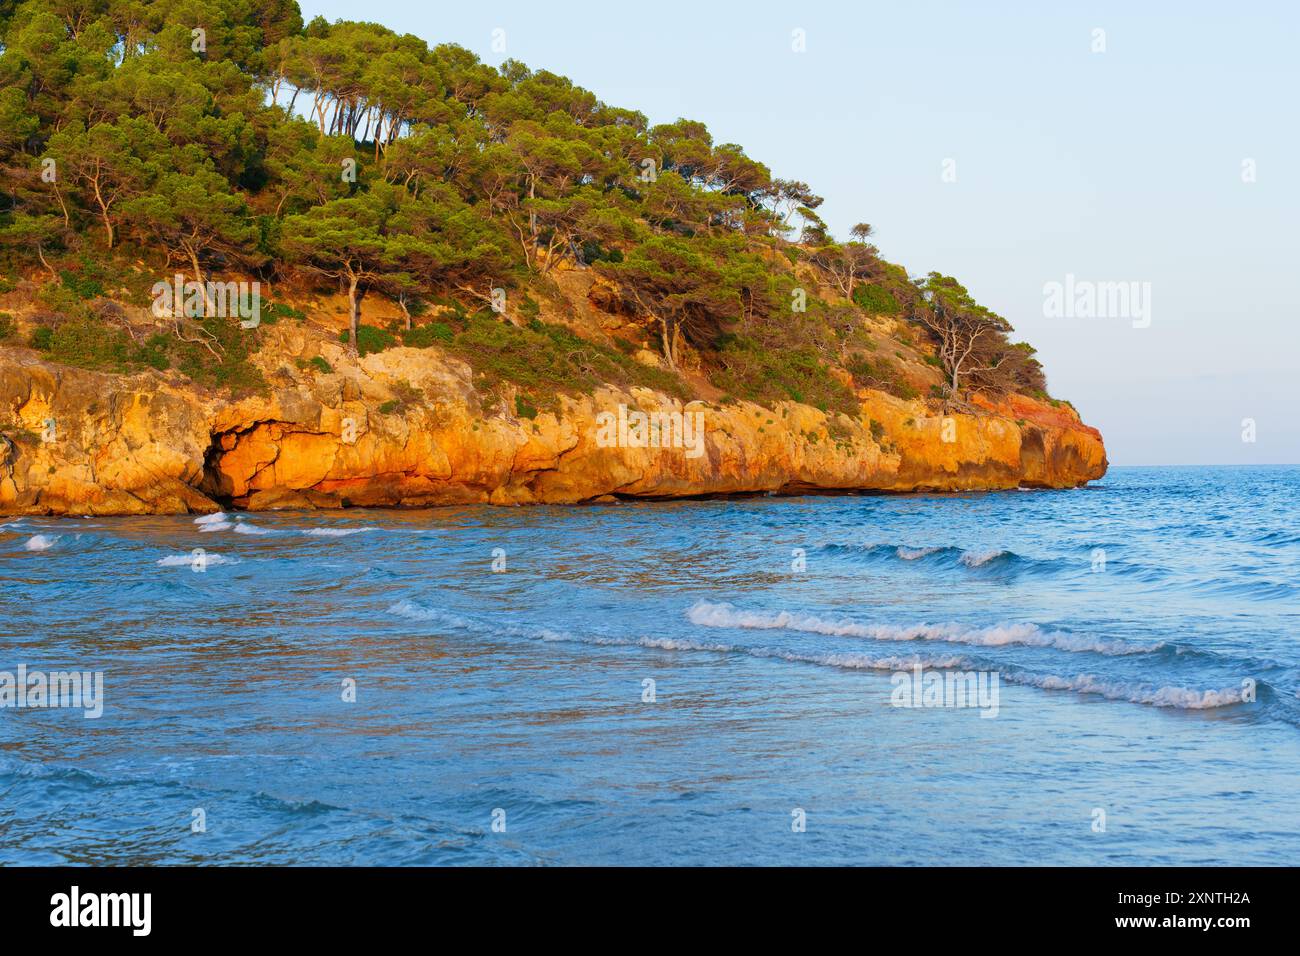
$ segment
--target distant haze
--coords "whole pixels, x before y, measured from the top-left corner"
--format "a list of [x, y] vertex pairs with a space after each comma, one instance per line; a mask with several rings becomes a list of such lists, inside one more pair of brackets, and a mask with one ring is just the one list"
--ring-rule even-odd
[[[882, 254], [919, 275], [933, 269], [955, 276], [1039, 350], [1054, 395], [1072, 400], [1087, 422], [1103, 430], [1112, 463], [1300, 463], [1300, 240], [1300, 144], [1294, 98], [1300, 86], [1300, 13], [1293, 4], [1101, 3], [708, 3], [600, 4], [498, 0], [490, 4], [302, 2], [303, 18], [366, 19], [431, 42], [458, 42], [495, 66], [510, 57], [569, 77], [612, 105], [641, 110], [654, 125], [683, 116], [705, 122], [717, 142], [736, 142], [778, 176], [803, 180], [827, 200], [819, 211], [841, 241], [855, 222], [871, 222]], [[1149, 326], [1139, 317], [1046, 316], [1044, 284], [1081, 281], [1150, 283]], [[504, 30], [505, 52], [493, 52], [493, 30]], [[792, 50], [795, 29], [806, 37], [806, 52]]]

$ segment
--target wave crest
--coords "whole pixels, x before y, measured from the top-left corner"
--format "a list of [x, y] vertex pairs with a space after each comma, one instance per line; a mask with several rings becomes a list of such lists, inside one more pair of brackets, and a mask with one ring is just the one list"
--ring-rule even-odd
[[790, 630], [834, 636], [856, 637], [880, 641], [900, 641], [927, 640], [986, 647], [995, 647], [1014, 644], [1027, 646], [1048, 647], [1075, 653], [1088, 652], [1111, 656], [1153, 653], [1162, 649], [1165, 644], [1139, 645], [1120, 640], [1106, 640], [1043, 630], [1034, 623], [997, 624], [989, 627], [973, 628], [953, 623], [941, 624], [925, 623], [907, 626], [871, 624], [842, 620], [830, 620], [811, 615], [787, 611], [765, 613], [739, 610], [729, 604], [700, 601], [687, 611], [687, 619], [699, 626], [726, 628]]

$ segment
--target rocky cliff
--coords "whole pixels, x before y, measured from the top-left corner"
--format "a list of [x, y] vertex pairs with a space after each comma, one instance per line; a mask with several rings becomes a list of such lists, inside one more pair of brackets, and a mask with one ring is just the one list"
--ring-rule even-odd
[[[527, 504], [735, 494], [1075, 487], [1104, 475], [1107, 465], [1102, 439], [1067, 406], [1016, 396], [960, 414], [944, 415], [926, 403], [863, 389], [857, 419], [788, 401], [770, 409], [747, 403], [682, 402], [646, 389], [600, 389], [589, 395], [559, 398], [558, 410], [522, 418], [508, 399], [483, 399], [466, 364], [432, 349], [394, 348], [359, 358], [301, 328], [276, 329], [259, 357], [272, 387], [264, 394], [237, 399], [201, 389], [175, 373], [107, 374], [52, 364], [30, 349], [0, 346], [0, 514], [137, 514], [361, 506], [423, 506], [458, 503]], [[701, 424], [698, 447], [645, 447], [644, 435], [607, 428], [621, 405], [626, 413], [680, 412]], [[286, 359], [310, 353], [321, 356], [330, 372]]]

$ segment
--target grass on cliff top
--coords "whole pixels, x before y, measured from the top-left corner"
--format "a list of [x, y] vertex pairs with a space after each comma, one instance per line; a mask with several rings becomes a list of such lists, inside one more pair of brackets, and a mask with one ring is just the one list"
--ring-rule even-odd
[[644, 366], [616, 349], [581, 338], [565, 326], [546, 323], [535, 317], [523, 328], [511, 324], [488, 310], [468, 315], [458, 311], [408, 330], [361, 325], [358, 329], [358, 351], [364, 355], [400, 344], [418, 348], [437, 347], [468, 363], [473, 370], [476, 388], [486, 395], [510, 383], [526, 394], [520, 413], [532, 418], [538, 410], [557, 410], [559, 394], [590, 394], [603, 385], [644, 386], [687, 401], [691, 396], [683, 380], [665, 370]]
[[712, 383], [729, 394], [769, 407], [783, 401], [792, 401], [813, 406], [825, 412], [841, 412], [855, 418], [859, 413], [859, 404], [854, 393], [830, 373], [819, 351], [810, 344], [781, 351], [770, 351], [751, 338], [725, 335], [719, 342], [719, 352], [724, 366], [711, 376]]
[[257, 333], [242, 329], [236, 320], [209, 318], [195, 320], [195, 327], [186, 338], [206, 338], [212, 350], [199, 342], [182, 340], [178, 335], [159, 329], [144, 336], [133, 334], [120, 304], [103, 296], [109, 273], [102, 269], [80, 273], [64, 270], [59, 283], [50, 282], [37, 293], [37, 326], [26, 343], [56, 363], [97, 371], [128, 374], [148, 369], [176, 369], [203, 386], [230, 389], [238, 394], [265, 390], [266, 382], [249, 360], [257, 344]]
[[173, 335], [157, 332], [138, 342], [122, 329], [92, 316], [68, 318], [56, 324], [38, 326], [28, 343], [53, 362], [96, 371], [129, 374], [151, 368], [159, 370], [177, 369], [197, 383], [212, 388], [228, 388], [237, 394], [264, 391], [266, 384], [260, 372], [250, 363], [251, 337], [234, 322], [221, 319], [205, 319], [200, 324], [220, 354], [216, 356], [201, 344], [181, 340]]

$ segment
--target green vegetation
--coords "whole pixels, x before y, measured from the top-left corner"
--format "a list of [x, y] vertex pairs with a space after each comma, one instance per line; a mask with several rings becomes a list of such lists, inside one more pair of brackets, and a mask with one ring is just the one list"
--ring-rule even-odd
[[887, 289], [875, 284], [861, 284], [855, 290], [852, 297], [853, 302], [869, 314], [889, 315], [898, 315], [902, 310], [902, 306]]
[[521, 417], [526, 418], [531, 420], [536, 418], [539, 413], [537, 408], [523, 395], [517, 395], [515, 401], [515, 409], [517, 414]]
[[505, 384], [515, 384], [534, 408], [556, 410], [558, 393], [588, 393], [603, 383], [627, 385], [640, 384], [659, 389], [680, 398], [689, 398], [689, 391], [680, 379], [663, 371], [643, 367], [618, 350], [583, 339], [565, 327], [533, 320], [525, 329], [501, 322], [488, 312], [467, 318], [463, 331], [455, 335], [447, 350], [467, 361], [476, 372], [476, 384], [480, 391], [491, 394]]
[[396, 336], [391, 331], [373, 326], [360, 325], [340, 333], [340, 342], [347, 342], [351, 339], [357, 350], [359, 355], [363, 356], [382, 351], [395, 345], [397, 341]]
[[[653, 126], [641, 112], [609, 105], [562, 76], [508, 59], [498, 70], [454, 44], [433, 45], [373, 23], [304, 21], [294, 0], [257, 4], [244, 0], [7, 0], [0, 10], [0, 262], [42, 277], [44, 314], [31, 342], [58, 361], [106, 369], [176, 369], [207, 385], [243, 389], [263, 387], [249, 359], [264, 334], [229, 317], [127, 316], [104, 303], [149, 306], [151, 286], [178, 273], [198, 283], [241, 277], [314, 284], [318, 291], [347, 294], [349, 322], [341, 339], [362, 356], [395, 346], [436, 347], [469, 360], [483, 389], [514, 385], [530, 409], [545, 409], [562, 393], [635, 382], [688, 398], [693, 378], [758, 402], [800, 401], [856, 415], [856, 399], [840, 373], [907, 398], [917, 391], [899, 370], [853, 358], [877, 346], [866, 334], [866, 315], [894, 316], [935, 347], [949, 400], [968, 388], [992, 391], [1045, 387], [1031, 348], [1009, 344], [1006, 321], [974, 303], [955, 281], [935, 274], [915, 286], [901, 267], [882, 259], [865, 222], [837, 242], [817, 211], [824, 201], [804, 182], [779, 178], [736, 144], [718, 143], [701, 123], [686, 119]], [[560, 302], [556, 274], [587, 269], [639, 328], [629, 339], [654, 342], [666, 368], [650, 368], [613, 349], [542, 320], [542, 304]], [[398, 305], [406, 321], [386, 329], [363, 322], [363, 311], [378, 297]], [[264, 325], [306, 318], [298, 308], [268, 302], [261, 313]], [[510, 306], [503, 315], [481, 308], [504, 290]]]
[[403, 344], [412, 347], [425, 348], [437, 345], [448, 345], [453, 341], [455, 333], [450, 325], [445, 322], [437, 321], [414, 327], [401, 333]]
[[859, 386], [877, 389], [907, 400], [916, 398], [919, 393], [901, 374], [893, 362], [887, 358], [872, 359], [860, 355], [851, 359], [845, 366]]
[[296, 308], [281, 303], [269, 302], [261, 305], [261, 321], [266, 324], [275, 325], [282, 317], [298, 321], [306, 320], [306, 313]]

